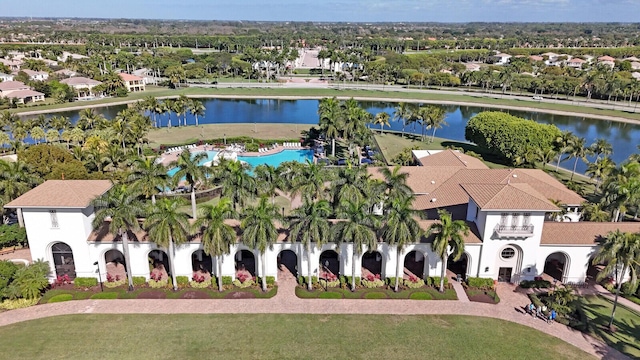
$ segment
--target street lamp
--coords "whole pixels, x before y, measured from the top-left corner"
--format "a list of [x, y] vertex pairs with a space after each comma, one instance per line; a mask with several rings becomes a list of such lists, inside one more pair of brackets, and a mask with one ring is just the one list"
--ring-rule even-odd
[[284, 219], [285, 215], [285, 209], [286, 208], [282, 207], [282, 216]]
[[103, 284], [102, 282], [100, 270], [98, 264], [99, 264], [97, 260], [96, 262], [92, 265], [97, 266], [97, 270], [96, 270], [98, 274], [100, 284], [101, 292], [103, 292]]
[[325, 290], [327, 293], [328, 289], [328, 267], [329, 263], [327, 259], [324, 264], [324, 268], [323, 268], [325, 275]]
[[223, 134], [224, 140], [224, 145], [226, 145], [226, 133]]

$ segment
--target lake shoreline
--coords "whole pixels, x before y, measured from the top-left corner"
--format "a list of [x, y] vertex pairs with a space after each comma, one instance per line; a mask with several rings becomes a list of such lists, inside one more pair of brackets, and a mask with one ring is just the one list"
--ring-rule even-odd
[[[516, 110], [534, 113], [541, 113], [599, 120], [637, 125], [640, 125], [640, 121], [621, 117], [607, 115], [589, 114], [577, 112], [560, 110], [539, 108], [524, 106], [502, 105], [477, 102], [472, 102], [449, 100], [440, 100], [397, 98], [361, 96], [336, 96], [337, 99], [344, 100], [352, 98], [358, 101], [373, 101], [395, 103], [399, 102], [465, 106], [472, 107], [480, 107], [494, 109]], [[211, 94], [205, 94], [201, 95], [185, 95], [190, 98], [215, 99], [244, 99], [257, 100], [262, 99], [285, 100], [319, 100], [328, 96], [287, 96], [271, 95], [233, 95]], [[116, 106], [126, 105], [142, 101], [140, 98], [133, 100], [126, 100], [110, 103], [92, 104], [64, 107], [66, 108], [28, 111], [17, 113], [20, 116], [29, 116], [81, 110], [89, 108], [102, 108]], [[155, 97], [159, 100], [179, 98], [179, 95], [173, 96], [165, 96]]]

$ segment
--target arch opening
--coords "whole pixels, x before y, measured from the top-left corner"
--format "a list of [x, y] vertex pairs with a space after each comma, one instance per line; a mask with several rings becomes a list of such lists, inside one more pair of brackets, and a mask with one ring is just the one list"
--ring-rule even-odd
[[413, 250], [406, 254], [404, 258], [404, 269], [403, 274], [405, 279], [409, 279], [412, 275], [423, 280], [427, 275], [425, 270], [427, 262], [426, 256], [421, 252]]
[[283, 271], [288, 270], [293, 276], [297, 277], [299, 273], [298, 272], [298, 259], [297, 255], [294, 251], [290, 250], [283, 250], [278, 254], [277, 261], [278, 271]]
[[57, 276], [68, 276], [70, 280], [75, 279], [76, 275], [76, 271], [73, 253], [71, 248], [67, 243], [59, 242], [52, 245], [51, 249], [56, 275]]
[[320, 265], [319, 267], [320, 271], [319, 278], [327, 278], [332, 277], [329, 275], [339, 276], [340, 272], [340, 265], [338, 253], [333, 250], [326, 250], [321, 253], [319, 259]]
[[378, 275], [382, 278], [383, 258], [381, 253], [377, 251], [372, 251], [370, 252], [365, 252], [362, 257], [361, 264], [362, 269], [361, 270], [362, 276], [363, 278], [370, 275], [374, 276]]
[[235, 259], [236, 279], [239, 275], [246, 276], [255, 277], [256, 271], [256, 261], [253, 252], [246, 250], [242, 250], [235, 253]]
[[105, 252], [104, 257], [107, 275], [107, 279], [112, 279], [116, 281], [126, 278], [126, 261], [123, 253], [116, 249], [112, 249]]
[[148, 258], [149, 266], [150, 278], [158, 280], [163, 280], [167, 279], [171, 276], [168, 256], [164, 251], [156, 249], [149, 252]]
[[567, 254], [563, 252], [554, 252], [547, 256], [545, 260], [544, 269], [544, 274], [556, 281], [565, 282], [567, 278], [569, 262], [569, 259]]

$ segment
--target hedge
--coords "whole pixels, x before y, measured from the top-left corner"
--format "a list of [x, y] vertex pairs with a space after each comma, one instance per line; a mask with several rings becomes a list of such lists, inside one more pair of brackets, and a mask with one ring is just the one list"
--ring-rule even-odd
[[[440, 277], [428, 277], [427, 281], [427, 285], [437, 287], [439, 287], [440, 283]], [[444, 285], [447, 286], [448, 284], [448, 279], [446, 276], [444, 279]]]
[[546, 280], [524, 280], [520, 282], [519, 286], [522, 288], [535, 288], [539, 289], [544, 288], [550, 288], [552, 283]]
[[486, 289], [493, 288], [494, 283], [494, 279], [490, 278], [470, 277], [468, 278], [467, 279], [467, 284], [471, 287]]
[[83, 288], [97, 286], [99, 281], [95, 278], [89, 277], [76, 277], [73, 282], [76, 287], [80, 287]]
[[139, 276], [134, 276], [133, 278], [133, 282], [134, 286], [138, 286], [145, 285], [147, 281], [145, 277]]
[[187, 276], [177, 276], [176, 279], [177, 285], [180, 286], [187, 286], [189, 283], [189, 277]]
[[52, 297], [48, 300], [48, 303], [55, 303], [60, 302], [69, 301], [73, 299], [73, 295], [69, 294], [60, 294]]
[[230, 276], [222, 276], [222, 284], [225, 285], [232, 285], [233, 283], [233, 278]]

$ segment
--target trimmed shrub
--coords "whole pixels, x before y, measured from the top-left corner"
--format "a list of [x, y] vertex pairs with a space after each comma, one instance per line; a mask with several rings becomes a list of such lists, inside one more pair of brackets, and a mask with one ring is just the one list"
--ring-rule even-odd
[[138, 286], [145, 285], [147, 281], [145, 277], [141, 276], [134, 276], [133, 278], [133, 282], [134, 286]]
[[211, 281], [211, 285], [212, 287], [217, 288], [218, 286], [218, 282], [217, 277], [213, 276], [212, 275]]
[[408, 287], [414, 289], [423, 287], [425, 284], [424, 280], [418, 278], [416, 279], [408, 279], [404, 280], [404, 285]]
[[230, 276], [222, 276], [222, 284], [225, 285], [232, 285], [233, 283], [233, 278]]
[[5, 300], [1, 303], [0, 304], [0, 309], [7, 310], [12, 310], [16, 309], [29, 307], [37, 304], [40, 299], [39, 298], [29, 299], [19, 298], [21, 299], [9, 300]]
[[88, 277], [76, 277], [73, 282], [74, 282], [75, 287], [84, 288], [96, 286], [98, 285], [98, 281], [96, 278]]
[[[350, 276], [345, 276], [345, 284], [353, 285], [352, 284], [352, 277]], [[357, 286], [361, 285], [361, 282], [360, 277], [355, 277], [355, 286]]]
[[329, 287], [338, 287], [340, 286], [340, 282], [338, 279], [334, 280], [326, 281], [325, 279], [321, 279], [319, 282], [319, 284], [322, 288]]
[[187, 286], [189, 283], [189, 277], [187, 276], [177, 276], [176, 279], [177, 285], [182, 287], [183, 286]]
[[468, 278], [467, 279], [467, 284], [471, 287], [486, 289], [492, 289], [494, 284], [494, 280], [490, 278], [470, 277]]
[[100, 292], [102, 293], [97, 293], [91, 296], [90, 299], [117, 299], [119, 294], [116, 292]]
[[60, 302], [69, 301], [73, 299], [73, 295], [71, 294], [58, 294], [60, 295], [56, 295], [49, 299], [48, 303], [55, 303]]
[[199, 282], [197, 281], [191, 281], [188, 283], [190, 287], [195, 288], [202, 289], [207, 288], [211, 285], [213, 286], [217, 286], [214, 278], [212, 278], [212, 282], [204, 281]]
[[103, 283], [104, 287], [111, 288], [113, 288], [125, 285], [126, 283], [127, 285], [127, 279], [119, 279], [121, 280], [116, 280], [108, 282]]
[[150, 279], [148, 282], [149, 287], [154, 288], [162, 288], [166, 287], [170, 285], [169, 279], [160, 280], [156, 280]]
[[626, 296], [630, 296], [637, 292], [638, 287], [638, 283], [626, 282], [622, 284], [620, 290], [623, 295]]
[[539, 289], [544, 288], [550, 288], [552, 283], [546, 280], [524, 280], [518, 285], [522, 288], [535, 288]]
[[342, 294], [341, 294], [337, 292], [322, 292], [318, 297], [318, 298], [323, 299], [342, 299]]
[[433, 298], [431, 295], [431, 294], [424, 292], [414, 292], [416, 293], [412, 293], [409, 298], [412, 300], [433, 300]]
[[[440, 277], [429, 277], [427, 280], [427, 284], [430, 286], [438, 287], [440, 284]], [[444, 285], [447, 286], [448, 284], [448, 278], [445, 277], [444, 280]]]
[[365, 299], [387, 299], [388, 297], [385, 293], [381, 292], [371, 292], [365, 294]]
[[303, 277], [304, 276], [298, 275], [297, 280], [298, 285], [303, 286], [305, 282]]
[[247, 288], [252, 286], [256, 284], [255, 283], [253, 279], [248, 279], [243, 282], [239, 281], [241, 280], [235, 279], [237, 280], [233, 280], [232, 284], [237, 287], [242, 288]]

